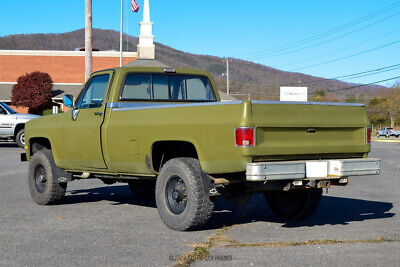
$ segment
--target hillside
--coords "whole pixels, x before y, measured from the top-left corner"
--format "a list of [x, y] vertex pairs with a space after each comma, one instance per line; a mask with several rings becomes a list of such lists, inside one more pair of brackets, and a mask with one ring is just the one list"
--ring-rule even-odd
[[[251, 62], [237, 59], [230, 59], [231, 92], [251, 93], [253, 98], [269, 99], [274, 100], [278, 99], [280, 85], [292, 85], [297, 86], [300, 80], [304, 86], [308, 86], [311, 93], [317, 90], [335, 90], [341, 88], [354, 86], [354, 84], [344, 82], [336, 80], [328, 80], [299, 73], [286, 72]], [[84, 46], [84, 29], [80, 29], [72, 32], [57, 34], [23, 34], [6, 36], [0, 38], [0, 49], [5, 50], [74, 50], [75, 48]], [[192, 54], [177, 50], [156, 42], [156, 56], [158, 60], [172, 67], [183, 67], [204, 69], [210, 71], [216, 79], [219, 89], [226, 90], [226, 80], [222, 75], [225, 71], [225, 59], [213, 56], [201, 55]], [[93, 29], [93, 47], [103, 50], [119, 50], [119, 32], [111, 30]], [[342, 100], [350, 96], [359, 96], [361, 93], [365, 96], [372, 96], [380, 89], [387, 88], [379, 86], [366, 86], [361, 88], [336, 92], [334, 93], [336, 97]], [[138, 41], [138, 37], [128, 36], [124, 36], [124, 51], [136, 51], [136, 46]]]

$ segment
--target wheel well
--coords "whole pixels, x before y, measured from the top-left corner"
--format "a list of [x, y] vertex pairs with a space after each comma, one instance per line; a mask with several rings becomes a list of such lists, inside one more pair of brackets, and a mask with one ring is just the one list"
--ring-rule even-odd
[[14, 132], [14, 137], [16, 137], [17, 133], [22, 129], [24, 129], [25, 125], [26, 124], [20, 124], [16, 125]]
[[169, 160], [173, 158], [182, 157], [189, 157], [198, 159], [198, 155], [195, 147], [192, 143], [183, 141], [160, 141], [153, 144], [152, 151], [152, 159], [153, 169], [157, 172], [159, 172], [160, 168]]
[[49, 140], [45, 138], [33, 138], [31, 139], [30, 140], [30, 152], [31, 156], [36, 152], [40, 150], [45, 149], [51, 150], [51, 144]]

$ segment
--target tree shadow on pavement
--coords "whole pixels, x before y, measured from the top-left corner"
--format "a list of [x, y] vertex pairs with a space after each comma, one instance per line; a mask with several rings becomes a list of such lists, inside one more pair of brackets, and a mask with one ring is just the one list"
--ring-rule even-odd
[[[226, 226], [262, 221], [269, 222], [281, 223], [283, 227], [291, 228], [308, 226], [325, 225], [345, 225], [351, 222], [394, 217], [395, 213], [388, 212], [393, 208], [393, 203], [329, 196], [323, 196], [321, 203], [316, 213], [312, 216], [302, 221], [294, 222], [286, 222], [276, 217], [270, 210], [262, 194], [255, 194], [249, 202], [243, 207], [238, 207], [221, 197], [216, 201], [214, 212], [209, 222], [202, 230], [217, 229]], [[129, 204], [152, 208], [156, 208], [155, 199], [141, 199], [134, 196], [127, 185], [116, 185], [96, 188], [69, 191], [63, 200], [60, 204], [74, 204], [92, 202], [109, 201], [113, 205]]]

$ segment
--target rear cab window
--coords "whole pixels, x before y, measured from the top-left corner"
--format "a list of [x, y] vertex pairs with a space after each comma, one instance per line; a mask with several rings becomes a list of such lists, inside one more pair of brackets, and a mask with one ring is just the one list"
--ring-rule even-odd
[[182, 102], [213, 102], [217, 101], [212, 85], [209, 79], [204, 76], [188, 75], [176, 74], [178, 75], [164, 74], [150, 74], [128, 73], [125, 77], [120, 94], [120, 100], [147, 101], [159, 101]]

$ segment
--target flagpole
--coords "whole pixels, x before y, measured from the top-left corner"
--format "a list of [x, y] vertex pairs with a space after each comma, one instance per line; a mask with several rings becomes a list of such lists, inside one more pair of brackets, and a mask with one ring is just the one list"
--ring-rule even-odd
[[123, 61], [123, 0], [121, 0], [121, 17], [120, 26], [121, 24], [120, 29], [120, 67], [122, 67]]
[[88, 79], [92, 72], [92, 0], [86, 0], [85, 3], [85, 81]]

